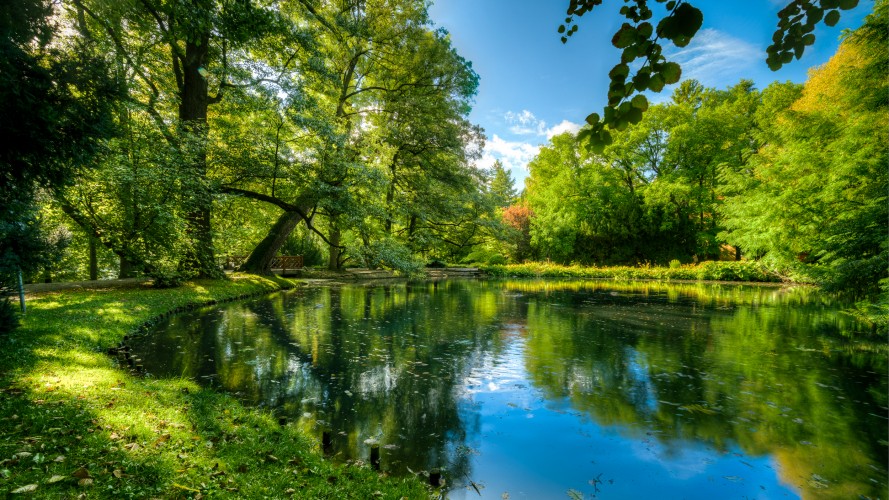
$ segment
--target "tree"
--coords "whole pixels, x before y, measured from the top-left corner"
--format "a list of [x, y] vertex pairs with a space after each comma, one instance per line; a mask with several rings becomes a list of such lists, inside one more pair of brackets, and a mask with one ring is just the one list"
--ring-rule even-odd
[[510, 206], [516, 201], [518, 194], [515, 187], [514, 181], [509, 173], [504, 167], [500, 160], [496, 160], [492, 167], [492, 171], [493, 175], [490, 182], [490, 191], [495, 200], [496, 205], [501, 208], [505, 208]]
[[747, 167], [739, 171], [723, 167], [720, 172], [730, 190], [723, 210], [726, 226], [724, 237], [781, 268], [802, 274], [829, 288], [848, 291], [862, 296], [878, 292], [881, 280], [885, 281], [889, 248], [886, 238], [887, 202], [889, 175], [886, 169], [889, 122], [888, 85], [885, 77], [889, 64], [889, 2], [880, 0], [861, 28], [848, 35], [829, 62], [811, 73], [801, 92], [791, 86], [775, 84], [764, 93], [764, 107], [771, 115], [759, 114], [763, 146]]
[[[145, 0], [129, 3], [114, 3], [86, 0], [73, 0], [72, 17], [76, 19], [79, 31], [106, 44], [124, 64], [131, 77], [128, 99], [133, 108], [147, 116], [176, 155], [168, 160], [176, 163], [180, 169], [176, 187], [184, 226], [184, 247], [179, 259], [179, 270], [184, 275], [221, 276], [215, 261], [212, 237], [211, 214], [215, 192], [211, 169], [216, 158], [208, 157], [215, 117], [209, 111], [228, 94], [257, 89], [275, 81], [268, 73], [287, 71], [292, 60], [286, 55], [301, 44], [300, 31], [284, 21], [281, 10], [260, 2], [219, 2], [212, 0], [200, 0], [193, 2], [164, 2]], [[257, 57], [280, 48], [274, 57]]]
[[[639, 123], [648, 106], [647, 98], [642, 93], [648, 91], [659, 92], [667, 85], [679, 82], [682, 74], [680, 65], [664, 57], [661, 40], [668, 40], [677, 47], [687, 46], [703, 24], [704, 14], [686, 0], [654, 0], [667, 10], [654, 27], [651, 21], [655, 14], [648, 4], [648, 0], [626, 0], [618, 12], [627, 19], [612, 38], [612, 45], [621, 50], [621, 62], [613, 67], [609, 75], [611, 81], [607, 103], [602, 116], [592, 112], [585, 120], [589, 126], [580, 132], [579, 137], [599, 152], [613, 140], [611, 131], [626, 129], [628, 125]], [[799, 59], [807, 47], [815, 42], [814, 28], [821, 22], [832, 27], [840, 20], [840, 11], [855, 8], [859, 0], [792, 0], [778, 13], [780, 20], [767, 51], [767, 62], [771, 70], [777, 70], [795, 58]], [[558, 27], [563, 44], [579, 29], [576, 20], [603, 3], [603, 0], [569, 0], [565, 22]], [[631, 76], [631, 67], [638, 67]]]
[[[24, 0], [0, 3], [0, 117], [0, 134], [5, 142], [0, 152], [0, 286], [9, 286], [16, 271], [31, 272], [53, 254], [51, 242], [40, 229], [36, 214], [35, 198], [39, 192], [67, 185], [78, 171], [87, 167], [91, 159], [101, 148], [101, 140], [113, 134], [110, 117], [111, 104], [117, 96], [117, 87], [108, 74], [108, 62], [88, 41], [75, 37], [62, 39], [50, 19], [53, 14], [53, 2], [40, 0]], [[0, 331], [13, 325], [0, 325]], [[8, 308], [5, 299], [1, 306]]]

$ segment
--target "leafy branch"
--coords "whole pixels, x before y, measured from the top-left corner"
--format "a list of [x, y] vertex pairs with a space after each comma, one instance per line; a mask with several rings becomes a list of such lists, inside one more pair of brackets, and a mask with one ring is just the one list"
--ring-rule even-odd
[[[650, 20], [655, 16], [647, 0], [624, 0], [625, 5], [620, 8], [620, 14], [627, 19], [613, 36], [611, 44], [622, 51], [621, 60], [609, 73], [610, 83], [607, 96], [608, 100], [602, 115], [593, 112], [585, 118], [588, 126], [579, 132], [578, 138], [596, 152], [601, 153], [613, 140], [610, 130], [622, 131], [632, 124], [639, 123], [649, 106], [648, 99], [642, 94], [647, 91], [661, 92], [666, 85], [677, 83], [682, 77], [681, 65], [664, 57], [662, 40], [667, 40], [677, 47], [686, 47], [702, 26], [704, 17], [702, 12], [685, 0], [654, 0], [665, 5], [667, 13], [654, 27]], [[835, 26], [840, 18], [840, 10], [848, 10], [858, 6], [858, 0], [793, 0], [778, 13], [780, 20], [772, 39], [773, 43], [767, 50], [767, 63], [773, 71], [802, 56], [806, 48], [815, 42], [814, 28], [822, 21], [828, 26]], [[603, 3], [603, 0], [569, 0], [565, 22], [558, 27], [562, 42], [566, 43], [578, 30], [577, 19]], [[631, 75], [630, 67], [640, 60], [642, 65]]]

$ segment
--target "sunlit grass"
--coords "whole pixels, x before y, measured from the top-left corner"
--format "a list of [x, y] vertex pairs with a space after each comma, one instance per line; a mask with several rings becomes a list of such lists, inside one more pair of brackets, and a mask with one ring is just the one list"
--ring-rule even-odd
[[242, 275], [227, 281], [204, 281], [166, 290], [138, 287], [118, 290], [53, 292], [31, 297], [21, 329], [0, 340], [0, 495], [4, 496], [24, 486], [37, 485], [34, 496], [46, 497], [127, 498], [191, 498], [215, 496], [250, 498], [373, 498], [427, 497], [429, 492], [418, 480], [385, 478], [365, 467], [337, 466], [322, 459], [314, 439], [295, 426], [281, 426], [270, 412], [244, 407], [231, 397], [201, 387], [191, 380], [141, 378], [118, 366], [116, 361], [103, 352], [145, 322], [187, 306], [273, 291], [294, 285], [291, 281]]

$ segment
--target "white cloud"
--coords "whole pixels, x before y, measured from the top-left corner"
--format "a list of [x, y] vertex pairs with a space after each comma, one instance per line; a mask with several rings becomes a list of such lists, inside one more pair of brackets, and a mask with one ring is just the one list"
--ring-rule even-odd
[[568, 131], [575, 133], [580, 129], [580, 125], [566, 120], [552, 127], [548, 128], [546, 122], [537, 118], [530, 110], [523, 110], [520, 112], [507, 112], [504, 116], [505, 120], [510, 126], [509, 130], [514, 134], [519, 135], [534, 135], [550, 139], [554, 136], [562, 133]]
[[507, 122], [511, 125], [509, 129], [513, 134], [520, 135], [544, 135], [546, 123], [542, 120], [537, 119], [533, 113], [527, 110], [523, 110], [520, 112], [507, 112], [504, 117]]
[[580, 129], [581, 125], [575, 123], [568, 120], [563, 120], [562, 122], [546, 130], [545, 134], [548, 140], [555, 136], [561, 134], [565, 132], [570, 132], [575, 135]]
[[714, 29], [703, 29], [695, 36], [689, 45], [683, 48], [674, 48], [666, 54], [667, 58], [680, 64], [683, 70], [682, 79], [696, 79], [706, 86], [719, 87], [732, 84], [745, 75], [750, 75], [752, 70], [763, 56], [764, 52], [752, 44], [743, 40]]
[[482, 157], [476, 164], [477, 167], [484, 168], [490, 168], [496, 160], [501, 161], [505, 168], [513, 172], [516, 176], [520, 173], [527, 172], [527, 165], [538, 153], [541, 147], [525, 142], [505, 140], [496, 134], [486, 142]]

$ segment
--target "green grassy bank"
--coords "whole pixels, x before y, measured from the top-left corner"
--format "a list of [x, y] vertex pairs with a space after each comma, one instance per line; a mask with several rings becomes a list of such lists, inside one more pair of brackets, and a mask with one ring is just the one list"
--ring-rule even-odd
[[430, 492], [418, 478], [387, 478], [360, 464], [337, 465], [322, 458], [317, 436], [307, 436], [290, 425], [281, 425], [270, 412], [244, 407], [233, 398], [201, 387], [189, 380], [162, 380], [139, 377], [120, 367], [105, 351], [135, 329], [158, 316], [193, 305], [220, 301], [292, 287], [293, 281], [236, 275], [232, 280], [189, 283], [179, 288], [160, 290], [139, 286], [121, 289], [48, 292], [31, 298], [21, 327], [8, 337], [0, 337], [0, 497], [103, 498], [429, 498]]
[[638, 267], [623, 266], [601, 267], [566, 266], [548, 263], [536, 263], [505, 265], [488, 265], [479, 267], [488, 275], [495, 277], [562, 277], [586, 279], [631, 279], [680, 280], [702, 280], [756, 282], [780, 282], [781, 278], [754, 261], [709, 261], [694, 265], [686, 265], [671, 267], [642, 266]]

